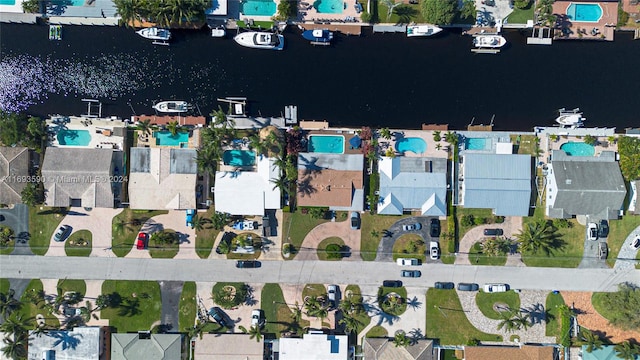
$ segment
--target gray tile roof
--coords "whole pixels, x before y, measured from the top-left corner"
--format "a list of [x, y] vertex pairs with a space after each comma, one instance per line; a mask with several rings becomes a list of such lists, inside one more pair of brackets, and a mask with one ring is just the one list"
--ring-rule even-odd
[[0, 147], [0, 179], [5, 179], [0, 182], [0, 204], [12, 204], [21, 203], [21, 193], [27, 183], [24, 181], [17, 181], [19, 176], [29, 176], [29, 150], [25, 147]]
[[146, 336], [133, 333], [119, 333], [117, 334], [112, 334], [111, 349], [111, 360], [135, 360], [144, 359], [167, 360], [181, 360], [181, 334], [149, 334]]

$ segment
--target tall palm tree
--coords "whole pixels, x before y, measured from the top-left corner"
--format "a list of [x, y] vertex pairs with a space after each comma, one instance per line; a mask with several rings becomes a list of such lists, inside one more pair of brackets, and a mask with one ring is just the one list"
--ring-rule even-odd
[[637, 355], [640, 355], [640, 348], [637, 346], [639, 345], [631, 344], [628, 340], [619, 344], [615, 345], [614, 349], [616, 352], [616, 356], [624, 360], [635, 360]]
[[5, 345], [1, 350], [3, 354], [6, 358], [13, 359], [26, 359], [27, 355], [28, 336], [21, 336], [17, 337], [13, 336], [14, 337], [4, 337], [3, 341]]
[[527, 224], [520, 233], [516, 234], [519, 244], [521, 250], [529, 253], [536, 254], [540, 252], [544, 253], [548, 256], [552, 254], [552, 251], [558, 247], [558, 235], [555, 228], [554, 228], [544, 219], [539, 219], [537, 222]]
[[390, 140], [391, 138], [391, 133], [389, 129], [389, 128], [384, 127], [386, 128], [382, 128], [379, 130], [380, 134], [381, 137], [387, 140]]
[[13, 334], [15, 338], [27, 333], [27, 328], [31, 328], [33, 326], [32, 322], [33, 318], [26, 318], [20, 313], [13, 313], [12, 315], [6, 318], [2, 324], [0, 324], [0, 331], [6, 334]]
[[249, 147], [254, 150], [255, 150], [257, 155], [263, 155], [267, 152], [269, 147], [267, 142], [264, 141], [260, 139], [259, 135], [255, 134], [249, 137]]
[[178, 131], [180, 126], [178, 122], [176, 121], [172, 121], [167, 124], [167, 128], [173, 137], [174, 136], [176, 135]]
[[527, 330], [531, 325], [530, 319], [528, 314], [524, 314], [523, 312], [518, 312], [513, 316], [513, 320], [514, 320], [518, 330], [522, 328], [522, 329]]
[[275, 179], [271, 179], [270, 182], [274, 185], [273, 188], [274, 191], [277, 187], [282, 193], [286, 193], [288, 194], [290, 193], [290, 189], [289, 184], [286, 178], [282, 177]]
[[116, 8], [116, 12], [121, 18], [120, 23], [125, 25], [127, 27], [133, 26], [134, 22], [140, 22], [143, 20], [142, 13], [145, 12], [144, 7], [143, 1], [135, 0], [114, 0], [114, 4]]
[[22, 303], [18, 300], [14, 298], [15, 293], [15, 289], [9, 289], [8, 293], [0, 293], [0, 315], [5, 319], [15, 311], [20, 309], [22, 307]]
[[357, 331], [363, 324], [359, 319], [353, 316], [346, 316], [339, 320], [339, 324], [341, 324], [345, 326], [345, 331], [348, 333], [356, 333]]
[[195, 215], [192, 219], [192, 229], [196, 230], [198, 233], [198, 231], [202, 231], [204, 227], [204, 219], [201, 217], [197, 215]]
[[589, 354], [590, 353], [595, 349], [595, 350], [602, 349], [603, 345], [603, 341], [602, 340], [598, 335], [591, 331], [587, 329], [583, 328], [581, 332], [581, 336], [583, 341], [587, 344], [586, 350]]
[[406, 347], [410, 344], [411, 340], [404, 332], [399, 332], [395, 334], [393, 341], [395, 347]]
[[151, 134], [151, 126], [150, 124], [151, 120], [149, 119], [144, 119], [146, 120], [139, 121], [138, 125], [139, 131], [140, 129], [143, 133], [150, 134]]
[[199, 171], [202, 173], [207, 173], [211, 175], [215, 174], [217, 167], [217, 163], [220, 158], [220, 152], [218, 147], [209, 146], [201, 149], [196, 150], [196, 157], [195, 161]]
[[508, 311], [503, 311], [499, 313], [500, 318], [500, 322], [498, 324], [497, 329], [502, 331], [503, 327], [506, 332], [512, 332], [519, 329], [519, 324], [517, 320], [514, 316], [516, 315], [514, 311], [510, 310]]
[[255, 339], [259, 343], [263, 336], [260, 328], [261, 327], [253, 325], [255, 326], [251, 326], [248, 330], [248, 334], [250, 335], [250, 339]]

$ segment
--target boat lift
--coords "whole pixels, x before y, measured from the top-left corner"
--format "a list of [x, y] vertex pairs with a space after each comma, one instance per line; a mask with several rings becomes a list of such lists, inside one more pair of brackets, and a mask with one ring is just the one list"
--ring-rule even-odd
[[[92, 118], [101, 118], [102, 110], [102, 104], [99, 100], [93, 99], [81, 99], [82, 101], [87, 103], [87, 114], [82, 115], [83, 117]], [[92, 108], [92, 105], [97, 103], [98, 110], [98, 114], [94, 116], [91, 112]]]
[[49, 40], [62, 40], [62, 25], [49, 25]]
[[247, 99], [246, 97], [227, 97], [225, 98], [217, 98], [217, 101], [229, 103], [229, 113], [228, 111], [230, 117], [246, 117], [246, 113]]

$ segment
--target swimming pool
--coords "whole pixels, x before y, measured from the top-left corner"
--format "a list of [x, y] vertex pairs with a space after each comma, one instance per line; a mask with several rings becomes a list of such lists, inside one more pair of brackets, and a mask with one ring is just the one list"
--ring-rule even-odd
[[183, 132], [179, 132], [174, 136], [168, 131], [157, 131], [152, 134], [156, 139], [156, 145], [163, 146], [174, 146], [187, 147], [184, 145], [188, 144], [188, 140], [189, 136], [188, 133]]
[[591, 145], [587, 144], [583, 142], [569, 142], [561, 145], [560, 149], [567, 153], [567, 155], [572, 156], [594, 156], [595, 151], [595, 147]]
[[89, 130], [74, 130], [62, 129], [57, 134], [57, 138], [59, 145], [76, 146], [88, 146], [91, 140], [91, 136]]
[[465, 138], [465, 149], [468, 150], [488, 150], [488, 145], [489, 147], [490, 142], [488, 142], [486, 138]]
[[276, 4], [271, 0], [245, 0], [240, 3], [240, 12], [245, 15], [264, 16], [273, 16], [276, 12]]
[[427, 148], [427, 144], [422, 138], [412, 137], [404, 138], [396, 142], [395, 147], [397, 151], [403, 153], [408, 151], [412, 152], [416, 154], [421, 154], [425, 152]]
[[319, 13], [336, 14], [340, 14], [343, 12], [346, 3], [341, 0], [318, 0], [314, 2], [313, 6], [317, 11]]
[[575, 3], [571, 3], [567, 8], [566, 12], [568, 19], [578, 22], [598, 22], [602, 16], [603, 12], [601, 6], [597, 4]]
[[315, 135], [309, 136], [308, 147], [308, 152], [321, 153], [333, 153], [340, 154], [344, 153], [344, 144], [345, 140], [344, 136], [338, 135]]
[[248, 150], [226, 150], [223, 154], [223, 161], [225, 165], [238, 166], [252, 166], [255, 164], [256, 156], [255, 152]]
[[0, 0], [0, 5], [15, 5], [15, 0]]

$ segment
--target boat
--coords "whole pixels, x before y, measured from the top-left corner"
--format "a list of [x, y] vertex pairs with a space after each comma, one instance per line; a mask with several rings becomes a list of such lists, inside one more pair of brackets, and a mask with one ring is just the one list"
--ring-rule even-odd
[[233, 38], [239, 45], [251, 48], [262, 49], [283, 50], [284, 44], [284, 36], [280, 34], [271, 33], [269, 32], [249, 31], [238, 34]]
[[497, 34], [479, 34], [474, 36], [473, 42], [475, 47], [480, 48], [489, 48], [496, 49], [504, 46], [507, 42], [505, 38]]
[[425, 37], [434, 35], [441, 32], [443, 29], [434, 25], [427, 24], [425, 25], [411, 25], [407, 26], [407, 37]]
[[332, 32], [327, 29], [315, 29], [311, 30], [307, 30], [303, 31], [302, 36], [307, 40], [311, 41], [312, 44], [317, 45], [329, 45], [332, 40], [334, 36], [333, 32]]
[[62, 26], [60, 25], [50, 25], [49, 30], [49, 40], [61, 40], [62, 38]]
[[576, 108], [572, 110], [566, 110], [563, 108], [558, 110], [559, 114], [555, 121], [563, 127], [568, 127], [572, 128], [581, 127], [586, 119], [582, 115], [579, 108]]
[[171, 39], [171, 34], [168, 29], [164, 29], [153, 27], [149, 28], [144, 28], [140, 30], [136, 31], [137, 34], [145, 38], [156, 41], [167, 41]]
[[185, 101], [163, 101], [156, 103], [153, 107], [156, 111], [166, 113], [181, 113], [190, 110], [190, 105]]
[[225, 27], [221, 26], [220, 27], [214, 28], [211, 29], [211, 36], [213, 37], [220, 38], [225, 37], [226, 33]]

